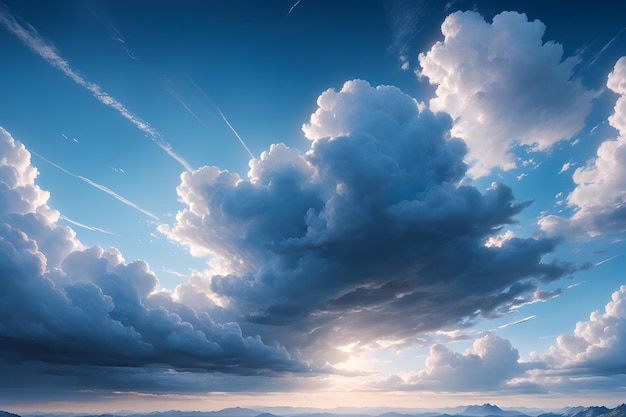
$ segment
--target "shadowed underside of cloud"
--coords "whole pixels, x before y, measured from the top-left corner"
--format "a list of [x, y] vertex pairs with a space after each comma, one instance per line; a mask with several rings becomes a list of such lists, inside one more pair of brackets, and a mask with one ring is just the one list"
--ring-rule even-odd
[[469, 326], [478, 318], [498, 315], [532, 300], [541, 282], [553, 281], [572, 271], [572, 267], [555, 262], [543, 263], [541, 258], [555, 249], [555, 240], [508, 238], [500, 247], [484, 245], [505, 224], [510, 224], [527, 203], [515, 204], [509, 187], [496, 183], [483, 194], [474, 187], [459, 184], [466, 173], [464, 142], [450, 136], [451, 121], [447, 115], [421, 110], [417, 102], [394, 87], [372, 87], [365, 81], [355, 80], [345, 83], [341, 91], [328, 90], [319, 97], [317, 110], [303, 129], [312, 146], [304, 155], [279, 143], [251, 162], [247, 179], [211, 166], [183, 174], [178, 194], [189, 207], [178, 213], [174, 226], [162, 225], [160, 231], [189, 247], [194, 255], [214, 255], [212, 265], [219, 265], [219, 273], [208, 274], [211, 291], [229, 300], [248, 324], [244, 327], [333, 362], [346, 356], [333, 348], [358, 341], [357, 348], [376, 344], [376, 340], [410, 340], [431, 331]]
[[576, 169], [573, 175], [573, 180], [577, 187], [568, 196], [568, 205], [575, 209], [575, 213], [569, 218], [553, 215], [545, 216], [538, 221], [544, 231], [553, 234], [563, 234], [577, 238], [586, 238], [608, 233], [618, 233], [626, 230], [626, 57], [622, 57], [616, 63], [613, 70], [608, 76], [607, 87], [618, 95], [613, 114], [608, 118], [609, 122], [618, 132], [618, 137], [604, 142], [598, 148], [596, 157], [588, 162], [587, 166]]
[[[18, 376], [6, 373], [12, 370], [27, 379], [30, 370], [52, 375], [65, 375], [56, 382], [67, 382], [83, 388], [100, 388], [101, 380], [92, 376], [108, 372], [116, 374], [132, 373], [132, 369], [137, 369], [137, 375], [153, 376], [153, 389], [158, 388], [159, 374], [173, 382], [183, 372], [219, 372], [240, 375], [259, 375], [307, 371], [309, 367], [276, 343], [267, 345], [257, 336], [244, 336], [237, 322], [217, 320], [213, 316], [224, 317], [219, 308], [206, 302], [203, 311], [198, 311], [176, 302], [172, 293], [157, 291], [157, 280], [143, 260], [126, 263], [117, 249], [86, 248], [78, 241], [70, 228], [56, 225], [60, 214], [47, 206], [48, 193], [41, 190], [34, 182], [38, 171], [30, 165], [30, 153], [6, 131], [0, 128], [0, 273], [0, 365], [3, 369], [2, 388], [12, 388]], [[146, 376], [144, 383], [148, 387], [150, 379]]]
[[570, 138], [584, 126], [584, 120], [589, 112], [594, 92], [586, 91], [578, 79], [573, 78], [573, 68], [578, 62], [576, 58], [563, 59], [563, 48], [553, 41], [542, 42], [546, 26], [538, 20], [530, 22], [525, 15], [515, 12], [504, 12], [495, 16], [492, 23], [488, 23], [477, 12], [455, 12], [447, 17], [441, 27], [445, 40], [436, 43], [428, 52], [419, 55], [419, 61], [422, 68], [418, 75], [428, 77], [430, 84], [437, 84], [436, 97], [429, 102], [432, 111], [445, 111], [454, 118], [453, 134], [465, 140], [469, 149], [467, 160], [471, 165], [469, 173], [475, 177], [484, 176], [494, 168], [506, 170], [516, 167], [515, 156], [509, 151], [517, 145], [528, 145], [537, 150], [545, 150], [559, 140]]

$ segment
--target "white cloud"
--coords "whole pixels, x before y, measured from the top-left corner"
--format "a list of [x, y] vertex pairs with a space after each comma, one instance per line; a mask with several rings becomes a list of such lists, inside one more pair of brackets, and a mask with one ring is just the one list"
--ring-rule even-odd
[[[529, 361], [521, 361], [518, 352], [509, 341], [491, 333], [474, 341], [472, 348], [462, 353], [454, 351], [440, 344], [433, 345], [425, 363], [425, 370], [398, 375], [393, 375], [373, 384], [375, 388], [387, 390], [457, 391], [513, 390], [519, 392], [573, 392], [579, 390], [587, 392], [621, 384], [626, 373], [626, 286], [622, 286], [613, 293], [603, 312], [597, 311], [591, 313], [588, 321], [578, 322], [573, 333], [558, 336], [555, 344], [542, 354], [532, 352]], [[536, 319], [534, 315], [498, 327], [503, 328]]]
[[492, 236], [489, 237], [485, 244], [486, 247], [502, 247], [505, 242], [515, 237], [514, 232], [510, 230], [507, 230], [504, 234], [500, 234]]
[[488, 334], [474, 341], [472, 348], [463, 353], [455, 352], [440, 344], [433, 345], [425, 363], [427, 369], [403, 376], [395, 375], [378, 384], [378, 388], [401, 390], [441, 391], [465, 392], [491, 390], [500, 390], [511, 388], [511, 380], [521, 376], [529, 369], [535, 368], [537, 364], [520, 362], [519, 352], [511, 344], [508, 340], [499, 337], [493, 333]]
[[574, 378], [581, 376], [602, 376], [621, 375], [626, 373], [626, 286], [622, 286], [613, 293], [610, 302], [606, 304], [604, 312], [596, 311], [590, 314], [588, 321], [577, 323], [573, 334], [565, 334], [558, 337], [556, 345], [552, 346], [546, 355], [536, 355], [535, 358], [545, 361], [549, 366], [549, 372], [543, 376], [568, 376]]
[[564, 163], [561, 168], [559, 172], [559, 174], [563, 173], [569, 170], [573, 165], [574, 164], [570, 161]]
[[607, 87], [618, 95], [613, 114], [608, 118], [609, 122], [619, 133], [617, 138], [605, 141], [598, 148], [596, 157], [588, 162], [586, 166], [577, 168], [572, 177], [577, 187], [568, 195], [568, 205], [577, 210], [571, 218], [566, 218], [553, 215], [543, 217], [539, 220], [539, 224], [544, 231], [554, 234], [562, 233], [575, 237], [588, 237], [606, 233], [614, 233], [626, 230], [626, 57], [622, 57], [617, 62], [607, 81]]
[[422, 69], [420, 75], [428, 77], [430, 83], [437, 85], [436, 97], [430, 101], [431, 110], [448, 112], [454, 119], [453, 134], [464, 139], [469, 147], [468, 162], [472, 165], [468, 173], [475, 177], [486, 175], [493, 168], [510, 169], [516, 167], [514, 155], [509, 151], [518, 144], [528, 145], [537, 150], [545, 150], [559, 140], [570, 138], [584, 126], [584, 120], [590, 109], [590, 102], [595, 94], [584, 89], [579, 80], [572, 78], [572, 70], [578, 61], [574, 58], [563, 59], [563, 48], [553, 41], [542, 42], [545, 25], [537, 20], [530, 22], [525, 15], [514, 12], [504, 12], [494, 17], [492, 24], [488, 23], [476, 12], [457, 12], [448, 16], [441, 27], [445, 40], [436, 43], [428, 52], [418, 55]]

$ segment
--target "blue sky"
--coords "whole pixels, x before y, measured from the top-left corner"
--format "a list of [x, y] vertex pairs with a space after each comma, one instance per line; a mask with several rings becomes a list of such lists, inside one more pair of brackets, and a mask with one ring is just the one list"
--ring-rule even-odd
[[626, 268], [626, 41], [623, 3], [492, 1], [146, 1], [5, 1], [0, 2], [0, 128], [0, 280], [0, 364], [4, 376], [0, 405], [9, 410], [213, 409], [237, 405], [355, 405], [425, 407], [486, 402], [553, 407], [575, 403], [617, 405], [625, 390]]

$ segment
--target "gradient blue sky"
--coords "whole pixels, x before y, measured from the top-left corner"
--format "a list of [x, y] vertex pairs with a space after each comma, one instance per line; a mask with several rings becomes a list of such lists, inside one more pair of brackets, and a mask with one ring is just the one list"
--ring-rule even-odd
[[618, 404], [626, 393], [626, 290], [623, 272], [626, 268], [626, 59], [625, 3], [621, 2], [428, 1], [53, 1], [0, 1], [0, 184], [0, 366], [3, 376], [0, 409], [21, 410], [213, 409], [238, 405], [355, 405], [425, 407], [490, 401], [505, 405]]

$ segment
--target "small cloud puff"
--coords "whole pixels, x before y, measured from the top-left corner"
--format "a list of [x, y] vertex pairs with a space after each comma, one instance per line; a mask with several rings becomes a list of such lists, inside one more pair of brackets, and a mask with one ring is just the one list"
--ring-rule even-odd
[[572, 77], [572, 71], [577, 62], [575, 58], [563, 59], [563, 48], [555, 42], [542, 42], [546, 26], [538, 20], [528, 21], [526, 15], [515, 12], [504, 12], [495, 16], [491, 24], [485, 21], [477, 12], [455, 12], [447, 17], [441, 27], [445, 40], [436, 43], [428, 52], [419, 55], [420, 75], [428, 77], [430, 84], [437, 84], [436, 97], [430, 101], [431, 110], [448, 112], [454, 119], [453, 134], [464, 139], [469, 147], [468, 162], [472, 165], [468, 173], [475, 177], [485, 176], [494, 168], [506, 170], [515, 168], [515, 159], [510, 150], [518, 144], [529, 145], [535, 150], [545, 150], [559, 140], [570, 138], [584, 126], [584, 120], [590, 109], [590, 103], [595, 93], [585, 90], [580, 81]]

